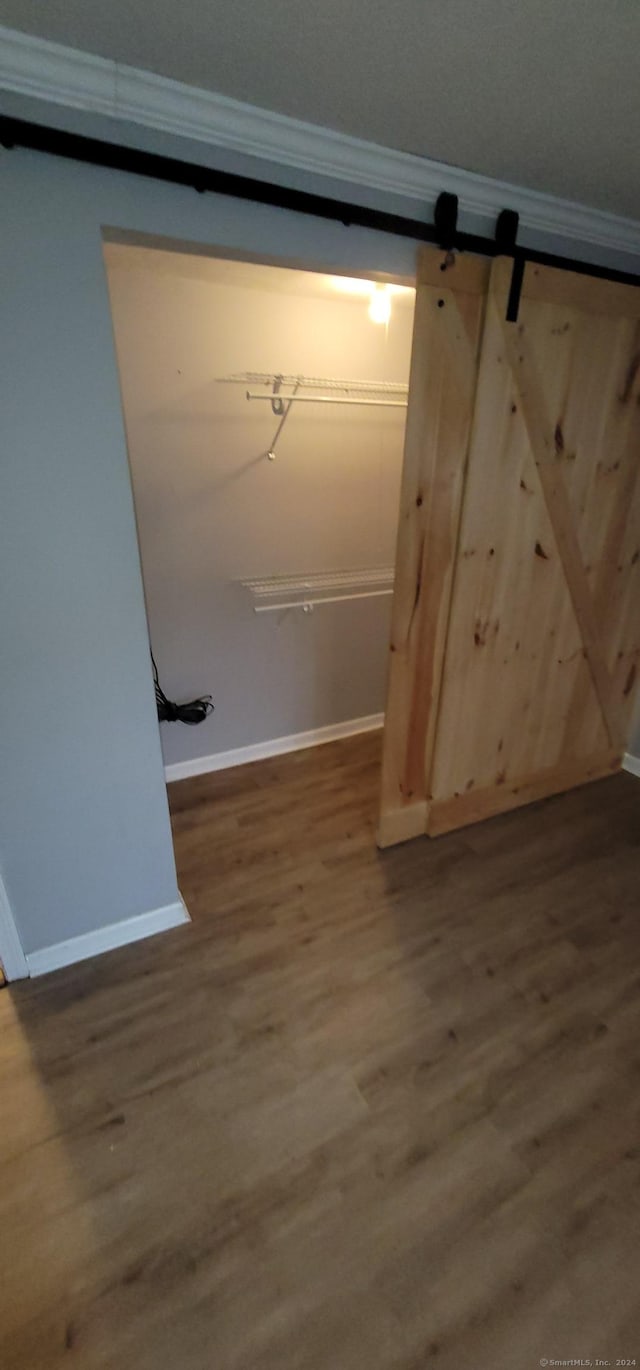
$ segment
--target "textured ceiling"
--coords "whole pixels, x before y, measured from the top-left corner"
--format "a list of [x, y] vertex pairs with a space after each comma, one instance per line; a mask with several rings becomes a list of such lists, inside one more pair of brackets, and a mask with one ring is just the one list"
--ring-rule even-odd
[[136, 4], [123, 0], [2, 0], [2, 23], [348, 134], [640, 218], [640, 0], [445, 0], [232, 0], [149, 0]]

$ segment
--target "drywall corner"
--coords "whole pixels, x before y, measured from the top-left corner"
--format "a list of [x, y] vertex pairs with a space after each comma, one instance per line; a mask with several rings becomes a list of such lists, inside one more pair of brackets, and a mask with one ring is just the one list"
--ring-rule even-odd
[[16, 980], [28, 977], [29, 970], [22, 946], [18, 934], [4, 883], [0, 874], [0, 957], [7, 981], [11, 983]]

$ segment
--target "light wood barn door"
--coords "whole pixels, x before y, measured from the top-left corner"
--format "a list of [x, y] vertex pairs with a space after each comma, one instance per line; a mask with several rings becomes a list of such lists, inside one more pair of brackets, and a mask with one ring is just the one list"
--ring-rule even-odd
[[505, 322], [512, 261], [498, 258], [491, 271], [455, 563], [446, 610], [447, 630], [439, 692], [425, 731], [435, 742], [423, 752], [426, 832], [435, 835], [612, 772], [620, 766], [630, 723], [640, 650], [640, 289], [527, 264], [517, 324]]
[[427, 809], [426, 779], [433, 747], [465, 470], [474, 402], [482, 328], [490, 264], [481, 258], [449, 258], [441, 251], [426, 247], [419, 253], [411, 368], [398, 532], [383, 752], [381, 806], [378, 843], [385, 846], [425, 832]]

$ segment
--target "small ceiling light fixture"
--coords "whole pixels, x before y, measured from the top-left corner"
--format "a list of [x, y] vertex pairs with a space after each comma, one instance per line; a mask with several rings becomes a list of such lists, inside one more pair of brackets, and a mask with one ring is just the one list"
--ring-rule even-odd
[[373, 290], [371, 295], [369, 307], [369, 317], [375, 323], [384, 324], [388, 324], [391, 314], [391, 293], [386, 285], [376, 285]]

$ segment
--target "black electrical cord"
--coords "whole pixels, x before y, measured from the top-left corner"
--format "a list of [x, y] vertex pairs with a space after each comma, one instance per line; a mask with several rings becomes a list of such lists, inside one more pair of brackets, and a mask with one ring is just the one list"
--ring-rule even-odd
[[183, 704], [177, 704], [169, 700], [164, 693], [159, 683], [158, 670], [152, 651], [151, 652], [155, 689], [156, 702], [159, 721], [166, 721], [170, 722], [179, 721], [186, 724], [195, 725], [203, 722], [214, 709], [210, 694]]

